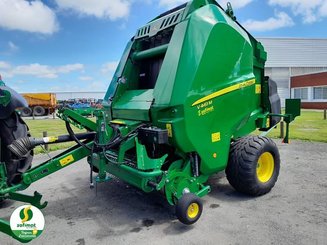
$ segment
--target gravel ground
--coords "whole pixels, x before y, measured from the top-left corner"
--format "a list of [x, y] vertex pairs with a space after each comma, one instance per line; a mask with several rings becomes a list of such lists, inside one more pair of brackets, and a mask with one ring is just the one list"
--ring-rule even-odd
[[[283, 145], [278, 142], [282, 161], [279, 179], [274, 189], [265, 196], [254, 198], [237, 193], [228, 183], [223, 174], [218, 174], [212, 177], [209, 182], [212, 187], [212, 192], [204, 198], [204, 211], [200, 220], [194, 226], [185, 226], [178, 222], [174, 216], [174, 209], [167, 204], [162, 196], [156, 193], [146, 194], [120, 181], [114, 180], [107, 184], [98, 185], [97, 192], [90, 190], [88, 181], [89, 171], [86, 161], [81, 161], [63, 171], [54, 174], [34, 184], [29, 188], [28, 193], [37, 190], [43, 194], [45, 200], [49, 201], [48, 207], [43, 210], [46, 221], [46, 226], [42, 235], [30, 244], [142, 244], [261, 244], [327, 244], [327, 144], [295, 141], [290, 145]], [[8, 219], [15, 208], [22, 203], [7, 201], [0, 211], [0, 217]], [[20, 244], [1, 232], [0, 237], [0, 244]], [[46, 156], [37, 156], [36, 161], [44, 160]]]

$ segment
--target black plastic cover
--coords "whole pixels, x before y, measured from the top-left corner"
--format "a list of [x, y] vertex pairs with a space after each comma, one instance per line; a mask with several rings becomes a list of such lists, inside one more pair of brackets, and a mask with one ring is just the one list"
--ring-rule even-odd
[[10, 103], [6, 106], [0, 105], [0, 119], [4, 119], [10, 117], [11, 115], [15, 110], [15, 109], [23, 107], [28, 107], [28, 104], [22, 95], [19, 94], [15, 91], [9, 87], [5, 85], [1, 86], [0, 87], [0, 95], [3, 95], [3, 91], [8, 91], [11, 95], [11, 99]]
[[166, 129], [154, 128], [153, 128], [149, 127], [151, 128], [143, 128], [139, 129], [138, 134], [138, 138], [141, 144], [145, 145], [148, 144], [167, 144], [168, 142], [168, 132]]

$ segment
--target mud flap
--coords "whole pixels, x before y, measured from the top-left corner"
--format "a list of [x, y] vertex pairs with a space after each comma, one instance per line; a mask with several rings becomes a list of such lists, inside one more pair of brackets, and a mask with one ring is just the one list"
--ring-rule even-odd
[[[269, 84], [269, 99], [271, 107], [271, 113], [274, 114], [281, 114], [281, 105], [280, 98], [278, 94], [277, 86], [276, 82], [269, 78], [268, 82]], [[269, 125], [275, 125], [280, 122], [281, 118], [279, 117], [272, 116], [270, 120], [271, 120], [271, 124]]]
[[19, 158], [10, 152], [7, 146], [11, 144], [13, 141], [23, 137], [28, 137], [30, 136], [27, 125], [25, 123], [20, 117], [17, 112], [13, 112], [10, 116], [4, 119], [0, 119], [0, 128], [1, 150], [1, 162], [5, 162], [6, 167], [7, 171], [7, 178], [8, 185], [19, 183], [21, 179], [21, 175], [25, 172], [31, 167], [31, 163], [33, 158], [33, 151], [31, 151], [24, 156], [23, 158]]

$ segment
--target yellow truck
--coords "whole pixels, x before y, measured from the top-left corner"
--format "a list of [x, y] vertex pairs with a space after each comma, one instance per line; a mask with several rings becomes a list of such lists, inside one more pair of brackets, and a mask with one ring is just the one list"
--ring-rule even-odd
[[23, 117], [32, 116], [32, 115], [37, 116], [42, 116], [50, 114], [54, 112], [57, 106], [56, 95], [53, 93], [23, 93], [22, 95], [26, 100], [28, 104], [29, 107], [27, 107], [21, 108], [21, 114]]

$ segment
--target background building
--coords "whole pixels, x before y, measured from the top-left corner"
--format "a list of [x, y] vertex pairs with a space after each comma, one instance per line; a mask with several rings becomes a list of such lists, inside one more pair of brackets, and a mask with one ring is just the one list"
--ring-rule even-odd
[[309, 74], [305, 75], [295, 76], [291, 78], [291, 82], [292, 96], [298, 98], [302, 98], [302, 108], [311, 109], [327, 109], [327, 72], [320, 72], [322, 73]]
[[[301, 98], [303, 101], [303, 107], [317, 109], [321, 109], [322, 102], [327, 102], [327, 95], [325, 91], [320, 95], [320, 90], [326, 91], [327, 85], [327, 81], [326, 76], [318, 81], [316, 83], [315, 79], [322, 76], [318, 75], [313, 77], [312, 74], [323, 73], [327, 70], [327, 39], [312, 39], [290, 38], [257, 38], [264, 46], [268, 54], [268, 59], [266, 65], [266, 75], [270, 77], [278, 83], [278, 92], [282, 100], [283, 106], [285, 98]], [[309, 74], [311, 75], [305, 78], [311, 79], [304, 83], [295, 82], [291, 84], [293, 76], [296, 82], [298, 76], [306, 75]], [[316, 102], [320, 102], [320, 108], [318, 105]]]

